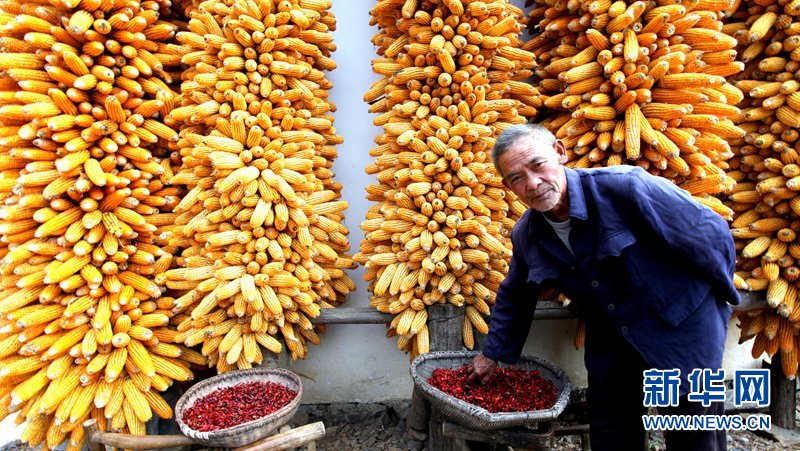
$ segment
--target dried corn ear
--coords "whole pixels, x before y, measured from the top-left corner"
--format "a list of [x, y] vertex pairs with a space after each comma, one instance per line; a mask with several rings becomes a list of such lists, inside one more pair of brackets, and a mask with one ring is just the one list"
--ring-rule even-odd
[[[179, 81], [181, 49], [173, 38], [180, 25], [165, 2], [140, 3], [35, 1], [24, 3], [0, 3], [3, 19], [0, 41], [0, 130], [0, 158], [2, 162], [0, 224], [0, 291], [0, 337], [18, 342], [0, 358], [0, 385], [12, 388], [8, 409], [21, 412], [18, 420], [28, 422], [23, 435], [32, 445], [43, 441], [49, 449], [68, 439], [67, 450], [82, 448], [82, 422], [95, 414], [96, 405], [108, 405], [115, 391], [122, 394], [120, 381], [136, 381], [131, 390], [144, 391], [142, 375], [153, 372], [147, 358], [159, 341], [152, 336], [169, 323], [171, 299], [162, 297], [162, 287], [151, 278], [178, 248], [169, 248], [163, 234], [172, 226], [171, 214], [182, 194], [168, 183], [177, 164], [177, 133], [163, 122], [181, 95], [171, 86]], [[134, 427], [122, 418], [115, 423], [118, 428], [133, 431]], [[113, 427], [102, 417], [98, 424], [104, 431]]]
[[166, 122], [180, 130], [177, 144], [183, 165], [171, 181], [188, 192], [175, 207], [176, 219], [169, 243], [185, 249], [176, 259], [177, 267], [156, 276], [169, 288], [181, 291], [172, 312], [186, 314], [175, 340], [188, 346], [202, 345], [202, 352], [219, 372], [248, 368], [263, 361], [260, 345], [274, 353], [282, 351], [281, 341], [294, 358], [305, 358], [309, 343], [319, 343], [318, 330], [310, 320], [319, 316], [320, 309], [340, 305], [355, 286], [343, 270], [355, 266], [348, 254], [348, 231], [342, 224], [347, 202], [341, 200], [340, 186], [330, 168], [341, 139], [332, 124], [335, 105], [326, 98], [332, 85], [323, 73], [336, 67], [330, 56], [335, 47], [330, 33], [336, 26], [329, 2], [283, 1], [262, 0], [253, 2], [210, 1], [188, 9], [188, 29], [176, 34], [184, 49], [182, 102], [166, 116]]
[[735, 59], [736, 40], [720, 31], [727, 2], [695, 2], [676, 4], [636, 1], [602, 2], [575, 2], [574, 7], [542, 0], [531, 10], [529, 21], [538, 24], [538, 31], [523, 47], [536, 55], [539, 63], [534, 79], [540, 90], [542, 102], [547, 109], [543, 123], [566, 145], [569, 159], [567, 166], [582, 168], [628, 164], [640, 166], [652, 174], [668, 178], [710, 208], [730, 220], [734, 212], [714, 196], [730, 191], [735, 182], [725, 174], [732, 154], [726, 140], [743, 136], [744, 132], [731, 120], [740, 113], [736, 105], [742, 94], [724, 78], [742, 71], [744, 65]]
[[376, 176], [378, 183], [367, 187], [367, 199], [375, 202], [361, 226], [367, 234], [355, 259], [366, 268], [365, 277], [373, 294], [371, 305], [379, 311], [396, 315], [390, 326], [389, 335], [398, 335], [398, 347], [413, 356], [427, 351], [427, 306], [449, 302], [468, 311], [463, 331], [466, 346], [473, 346], [473, 327], [480, 333], [486, 333], [487, 326], [483, 316], [488, 314], [500, 281], [504, 276], [511, 256], [509, 231], [526, 207], [504, 188], [488, 154], [497, 135], [508, 126], [526, 122], [540, 105], [537, 89], [523, 81], [533, 74], [535, 54], [521, 49], [520, 32], [525, 25], [524, 13], [504, 0], [489, 5], [479, 2], [398, 2], [378, 1], [371, 12], [372, 22], [380, 28], [373, 38], [380, 56], [373, 61], [373, 70], [382, 76], [363, 97], [376, 117], [373, 123], [384, 128], [370, 152], [376, 162], [367, 167], [367, 173]]

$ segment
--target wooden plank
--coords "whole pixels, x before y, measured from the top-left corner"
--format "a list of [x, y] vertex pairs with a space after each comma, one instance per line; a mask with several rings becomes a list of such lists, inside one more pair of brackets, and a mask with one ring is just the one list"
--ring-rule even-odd
[[[341, 307], [330, 309], [320, 309], [320, 317], [311, 319], [311, 322], [317, 324], [384, 324], [389, 323], [393, 319], [394, 315], [382, 313], [372, 308], [366, 307]], [[533, 318], [537, 320], [552, 319], [570, 319], [578, 317], [558, 302], [552, 301], [540, 301]]]
[[342, 307], [338, 308], [330, 308], [320, 309], [320, 317], [311, 319], [311, 323], [328, 324], [385, 324], [392, 321], [394, 315], [382, 313], [370, 307]]
[[743, 291], [739, 290], [740, 298], [740, 302], [737, 306], [732, 306], [735, 311], [744, 311], [763, 308], [767, 308], [768, 306], [766, 302], [766, 291]]
[[[539, 301], [534, 316], [534, 320], [555, 319], [569, 319], [579, 317], [579, 315], [574, 314], [558, 301]], [[769, 307], [766, 302], [766, 291], [749, 291], [739, 290], [740, 298], [740, 302], [737, 306], [732, 306], [735, 311], [743, 311]]]
[[539, 301], [534, 312], [534, 320], [565, 319], [573, 319], [578, 317], [578, 316], [565, 307], [563, 307], [561, 303], [557, 301]]
[[313, 441], [325, 435], [325, 428], [323, 422], [319, 421], [314, 423], [287, 430], [285, 429], [280, 433], [239, 448], [233, 448], [233, 451], [271, 451], [286, 450], [295, 448]]
[[509, 429], [503, 429], [487, 431], [477, 431], [458, 424], [445, 419], [442, 426], [444, 436], [452, 440], [466, 440], [507, 445], [517, 449], [522, 448], [536, 450], [547, 450], [552, 449], [553, 441], [553, 432], [552, 423], [548, 422], [540, 425], [540, 430], [525, 430], [521, 428]]
[[90, 449], [95, 450], [102, 445], [112, 446], [117, 448], [136, 449], [153, 449], [185, 446], [189, 446], [199, 443], [192, 439], [183, 435], [143, 436], [138, 436], [126, 434], [101, 432], [94, 419], [89, 419], [83, 424], [89, 444]]
[[[391, 322], [394, 315], [383, 313], [369, 307], [342, 307], [330, 309], [321, 309], [319, 317], [310, 320], [316, 324], [385, 324]], [[539, 301], [534, 316], [534, 320], [565, 319], [573, 319], [579, 317], [568, 309], [562, 306], [560, 302], [554, 301]], [[739, 305], [733, 306], [734, 310], [748, 310], [767, 307], [764, 291], [751, 292], [745, 291], [740, 291], [741, 301]]]
[[[321, 309], [319, 317], [311, 319], [311, 323], [320, 324], [385, 324], [391, 322], [394, 315], [383, 313], [368, 307], [340, 307], [332, 309]], [[565, 319], [573, 319], [579, 317], [568, 309], [562, 306], [560, 302], [554, 301], [539, 301], [534, 316], [534, 320]], [[740, 291], [741, 301], [739, 305], [733, 306], [734, 310], [748, 310], [767, 307], [765, 299], [765, 292], [761, 291], [757, 292]]]
[[577, 424], [575, 425], [567, 425], [554, 428], [553, 432], [555, 436], [574, 435], [584, 434], [589, 432], [589, 424]]

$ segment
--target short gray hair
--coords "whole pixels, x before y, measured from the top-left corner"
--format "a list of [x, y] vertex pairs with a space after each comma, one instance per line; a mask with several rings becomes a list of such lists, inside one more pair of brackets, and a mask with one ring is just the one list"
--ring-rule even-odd
[[517, 140], [524, 136], [529, 136], [535, 141], [539, 142], [551, 148], [556, 142], [556, 137], [543, 125], [532, 123], [516, 124], [504, 129], [496, 139], [495, 143], [491, 151], [491, 157], [499, 175], [504, 177], [500, 169], [499, 160], [506, 151], [515, 144]]

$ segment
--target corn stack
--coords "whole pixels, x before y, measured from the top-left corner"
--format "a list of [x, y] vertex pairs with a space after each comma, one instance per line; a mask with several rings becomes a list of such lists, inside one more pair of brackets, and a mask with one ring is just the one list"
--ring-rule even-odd
[[398, 347], [413, 356], [429, 352], [427, 306], [447, 302], [464, 308], [463, 338], [466, 348], [474, 347], [474, 331], [486, 334], [488, 327], [483, 317], [490, 312], [500, 281], [504, 278], [511, 255], [509, 232], [526, 207], [504, 188], [488, 154], [497, 135], [509, 125], [527, 122], [525, 118], [533, 116], [539, 103], [536, 90], [522, 81], [530, 76], [535, 64], [532, 53], [521, 50], [520, 32], [524, 25], [524, 14], [506, 1], [485, 2], [452, 0], [424, 2], [381, 0], [373, 7], [371, 22], [380, 28], [373, 40], [380, 57], [373, 61], [373, 70], [382, 76], [363, 97], [373, 113], [380, 113], [373, 122], [384, 130], [369, 153], [376, 159], [366, 170], [377, 177], [378, 183], [367, 187], [367, 199], [378, 202], [371, 207], [361, 227], [367, 234], [355, 259], [365, 266], [373, 307], [382, 312], [395, 314], [386, 335], [398, 337]]
[[793, 2], [780, 1], [767, 5], [762, 2], [743, 2], [722, 30], [738, 41], [739, 60], [745, 64], [744, 70], [731, 82], [746, 95], [740, 105], [742, 112], [732, 118], [746, 133], [745, 137], [729, 141], [735, 155], [731, 162], [729, 175], [739, 182], [730, 195], [728, 205], [737, 213], [731, 227], [739, 255], [737, 276], [743, 289], [766, 290], [768, 308], [739, 314], [742, 342], [754, 337], [752, 353], [756, 359], [765, 351], [770, 357], [780, 350], [784, 372], [789, 378], [797, 374], [796, 328], [800, 323], [800, 310], [796, 301], [800, 268], [796, 261], [800, 256], [800, 243], [796, 236], [800, 228], [800, 199], [798, 195], [800, 170], [797, 160], [800, 95], [795, 74], [800, 65], [800, 26], [800, 11]]
[[739, 320], [740, 336], [739, 343], [741, 344], [753, 338], [751, 354], [754, 359], [758, 359], [765, 353], [770, 356], [780, 353], [783, 372], [789, 379], [795, 379], [797, 372], [797, 356], [799, 343], [798, 338], [798, 329], [791, 320], [782, 316], [771, 309], [757, 309], [743, 312], [737, 312], [736, 315]]
[[102, 429], [144, 435], [144, 422], [154, 414], [171, 417], [171, 411], [159, 394], [175, 380], [190, 379], [187, 360], [202, 362], [202, 356], [171, 344], [173, 332], [168, 328], [172, 302], [152, 280], [152, 275], [168, 268], [173, 251], [161, 237], [181, 193], [168, 184], [174, 163], [169, 157], [178, 135], [161, 120], [172, 108], [177, 94], [168, 86], [179, 77], [180, 49], [170, 43], [178, 26], [161, 20], [158, 2], [123, 4], [105, 1], [70, 3], [58, 1], [0, 2], [0, 111], [2, 176], [0, 218], [0, 290], [0, 384], [3, 388], [0, 415], [18, 411], [17, 422], [28, 421], [21, 438], [29, 444], [51, 449], [67, 440], [67, 449], [80, 449], [83, 441], [82, 421], [92, 416]]
[[554, 2], [539, 0], [530, 12], [529, 23], [538, 23], [538, 32], [524, 46], [539, 57], [534, 84], [541, 90], [544, 106], [549, 110], [543, 123], [565, 144], [569, 154], [568, 166], [581, 168], [630, 164], [639, 166], [656, 175], [668, 178], [729, 220], [733, 214], [715, 195], [729, 191], [735, 182], [724, 174], [732, 154], [726, 140], [741, 137], [745, 133], [730, 120], [741, 111], [734, 106], [743, 95], [724, 78], [742, 71], [743, 63], [736, 60], [736, 40], [721, 31], [723, 13], [733, 4], [730, 0], [668, 1], [613, 1], [607, 0]]
[[338, 306], [355, 286], [344, 271], [355, 264], [345, 253], [349, 248], [346, 229], [342, 224], [347, 202], [340, 200], [341, 185], [334, 180], [330, 168], [341, 139], [332, 125], [335, 106], [326, 98], [332, 85], [322, 72], [336, 68], [330, 56], [335, 49], [330, 32], [336, 27], [328, 0], [275, 1], [253, 0], [238, 2], [207, 1], [188, 11], [188, 30], [176, 36], [184, 46], [183, 103], [166, 117], [180, 131], [179, 146], [184, 165], [171, 181], [189, 191], [174, 210], [178, 215], [169, 244], [186, 249], [176, 261], [179, 267], [158, 276], [170, 289], [182, 291], [173, 310], [184, 318], [178, 326], [177, 341], [189, 346], [202, 345], [202, 353], [219, 372], [248, 368], [263, 361], [261, 346], [274, 353], [280, 353], [284, 343], [294, 359], [306, 357], [308, 343], [319, 343], [319, 330], [309, 320], [318, 317], [321, 308]]

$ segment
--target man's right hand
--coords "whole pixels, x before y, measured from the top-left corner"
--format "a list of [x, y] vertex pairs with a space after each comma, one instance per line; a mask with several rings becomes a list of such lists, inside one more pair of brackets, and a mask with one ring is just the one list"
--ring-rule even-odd
[[476, 381], [483, 383], [487, 382], [489, 378], [497, 367], [497, 362], [481, 354], [477, 354], [472, 363], [467, 367], [468, 375], [468, 383], [472, 383]]

